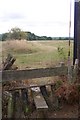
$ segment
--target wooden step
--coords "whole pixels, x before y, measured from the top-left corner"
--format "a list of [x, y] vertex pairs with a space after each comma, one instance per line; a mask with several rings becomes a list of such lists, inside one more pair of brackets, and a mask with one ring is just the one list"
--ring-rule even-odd
[[31, 88], [32, 93], [34, 102], [36, 107], [37, 113], [36, 119], [37, 118], [48, 118], [47, 114], [48, 108], [48, 106], [41, 92], [39, 87], [34, 87], [36, 88]]
[[36, 88], [31, 88], [33, 96], [34, 101], [36, 108], [37, 109], [47, 109], [48, 107], [48, 106], [41, 92], [40, 91], [39, 87], [34, 87]]

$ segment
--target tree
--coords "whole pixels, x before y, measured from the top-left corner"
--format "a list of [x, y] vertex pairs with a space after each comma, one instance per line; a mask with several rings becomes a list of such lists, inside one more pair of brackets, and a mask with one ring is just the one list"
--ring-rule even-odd
[[26, 37], [26, 35], [24, 31], [23, 32], [20, 28], [14, 27], [16, 28], [12, 28], [9, 33], [9, 38], [12, 39], [19, 39], [19, 40], [27, 38]]
[[3, 35], [2, 33], [2, 41], [6, 41], [4, 40], [8, 39], [8, 33], [4, 33]]

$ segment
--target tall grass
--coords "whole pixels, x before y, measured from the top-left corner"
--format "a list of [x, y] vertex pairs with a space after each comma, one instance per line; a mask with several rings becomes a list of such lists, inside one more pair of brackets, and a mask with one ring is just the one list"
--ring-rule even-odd
[[[36, 67], [34, 68], [41, 67], [53, 66], [57, 64], [61, 61], [64, 61], [65, 63], [67, 62], [68, 48], [68, 41], [45, 41], [47, 42], [43, 41], [31, 41], [19, 40], [21, 41], [17, 40], [12, 40], [14, 41], [6, 41], [2, 43], [2, 52], [3, 50], [2, 54], [3, 52], [2, 56], [4, 57], [7, 56], [8, 53], [11, 53], [14, 57], [15, 55], [16, 60], [15, 64], [17, 64], [20, 69], [29, 67], [27, 68], [31, 67], [30, 68]], [[59, 54], [58, 49], [58, 47], [63, 48], [63, 52], [65, 56], [66, 59], [65, 60], [63, 55], [62, 58]], [[72, 58], [72, 51], [73, 41], [71, 44], [71, 60]]]

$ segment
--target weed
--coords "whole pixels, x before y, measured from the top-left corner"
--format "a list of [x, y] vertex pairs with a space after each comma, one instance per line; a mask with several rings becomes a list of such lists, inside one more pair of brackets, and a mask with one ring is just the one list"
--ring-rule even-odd
[[58, 54], [62, 61], [66, 60], [67, 58], [66, 59], [66, 54], [64, 48], [62, 47], [58, 47], [57, 51], [58, 49]]

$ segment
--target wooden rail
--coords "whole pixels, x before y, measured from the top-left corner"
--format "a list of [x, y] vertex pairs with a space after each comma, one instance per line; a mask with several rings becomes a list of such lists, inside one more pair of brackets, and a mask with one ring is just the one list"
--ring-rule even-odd
[[36, 78], [46, 77], [57, 76], [63, 75], [67, 75], [68, 71], [68, 70], [67, 66], [62, 66], [62, 67], [48, 68], [42, 68], [36, 69], [22, 70], [10, 70], [0, 71], [0, 76], [2, 76], [2, 81], [0, 78], [0, 82], [10, 81], [15, 80], [24, 80]]

